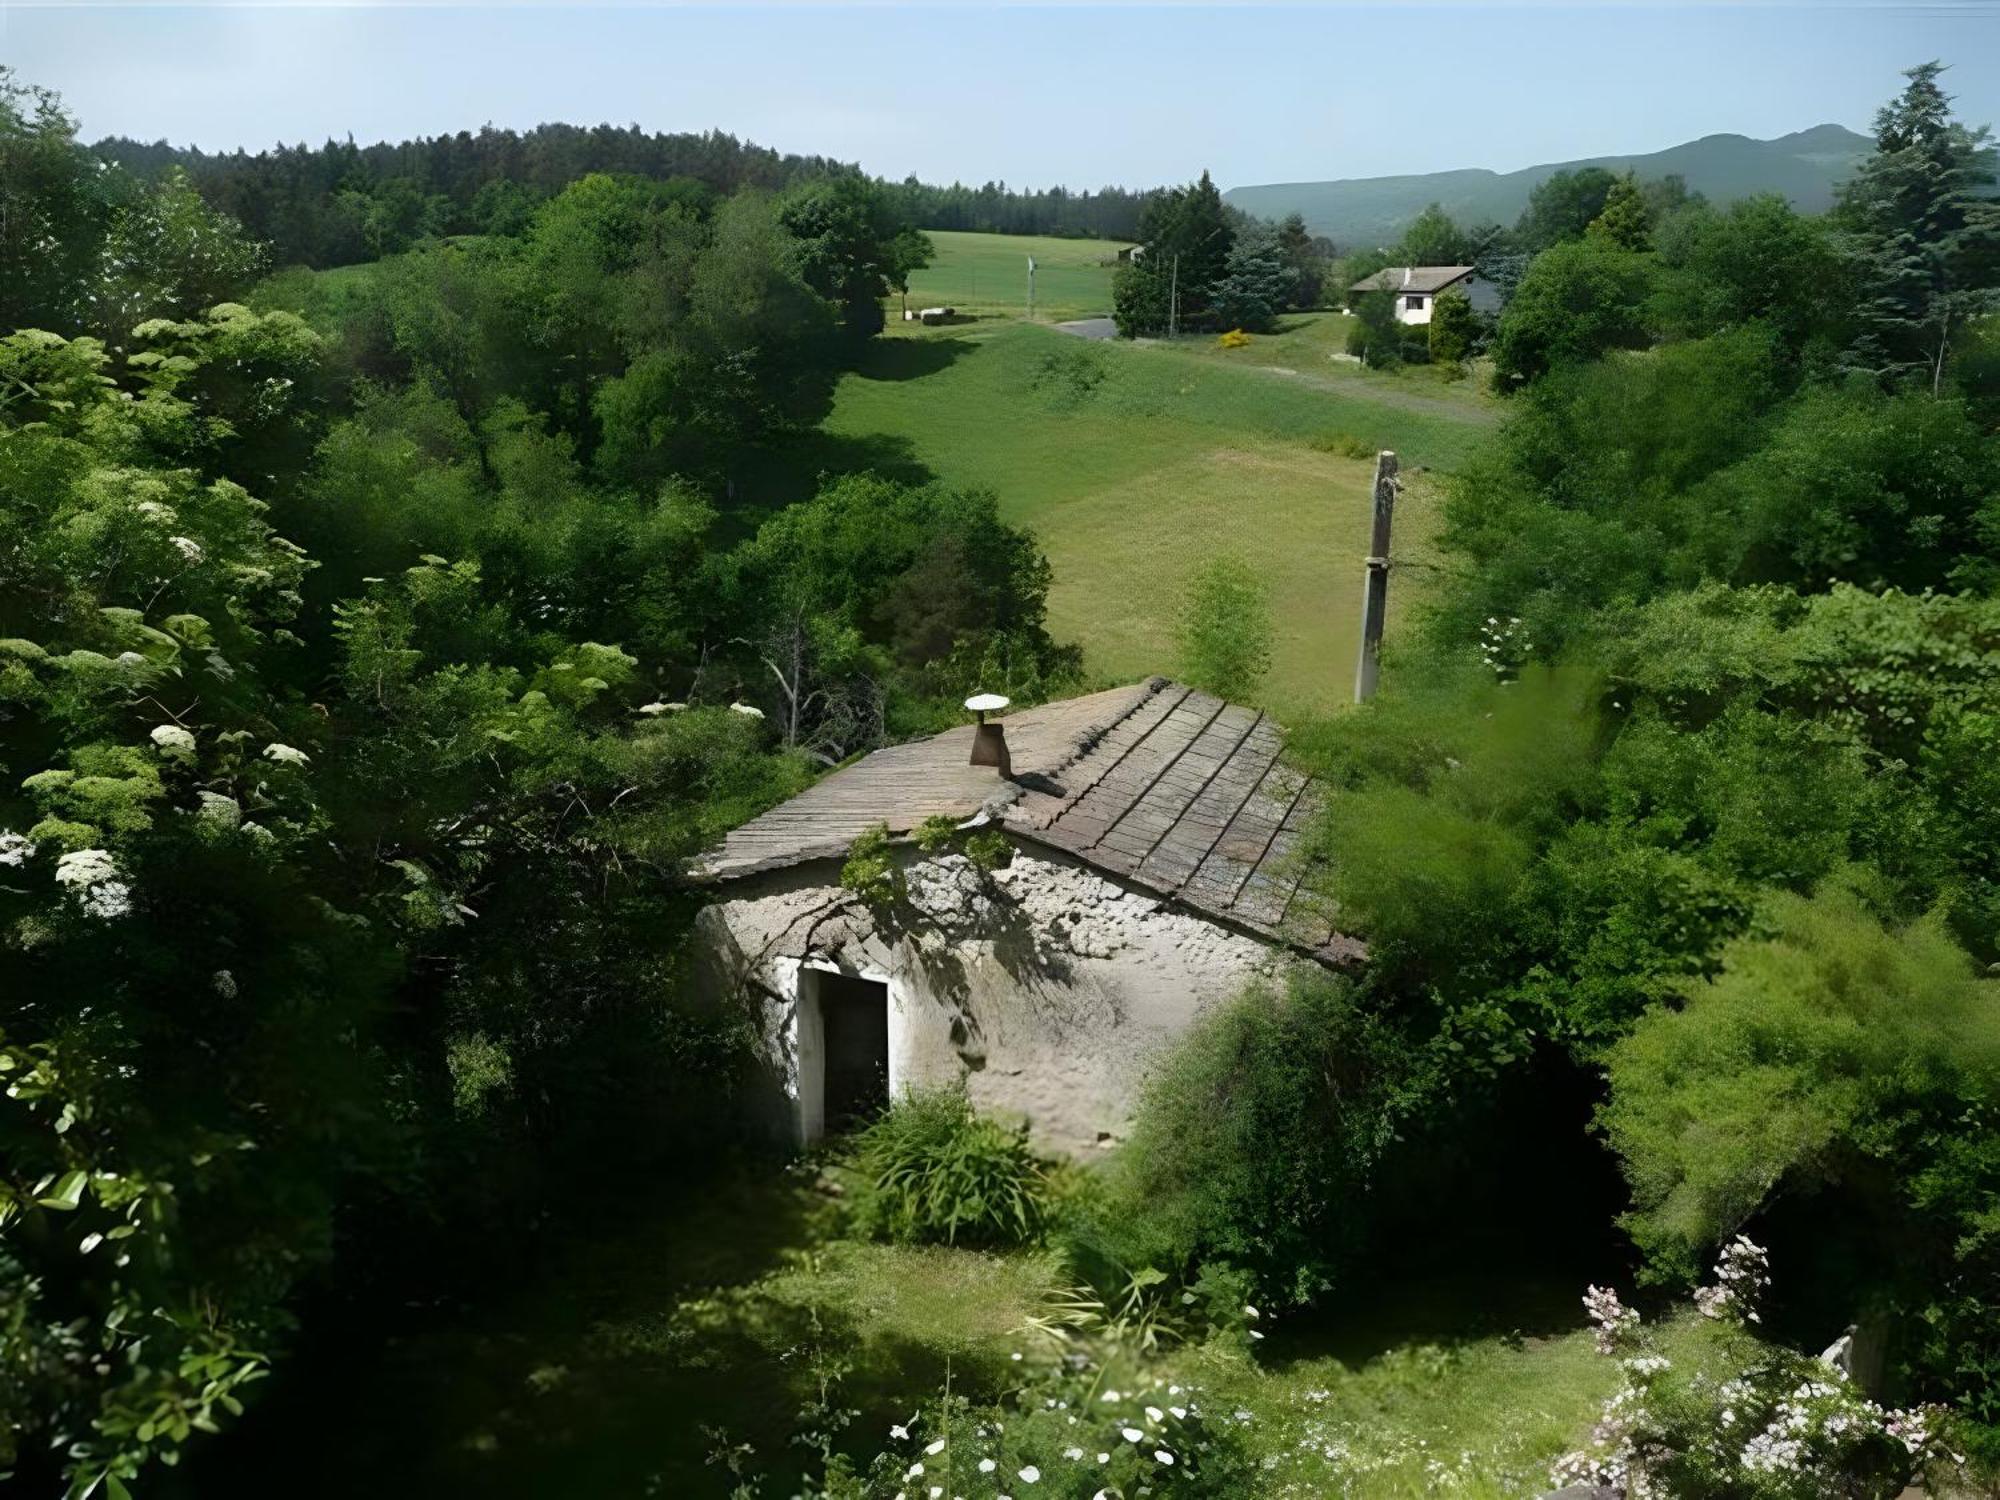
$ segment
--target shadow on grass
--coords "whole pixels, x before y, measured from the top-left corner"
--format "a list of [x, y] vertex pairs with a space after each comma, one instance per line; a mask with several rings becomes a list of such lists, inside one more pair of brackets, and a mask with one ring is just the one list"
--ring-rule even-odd
[[510, 1500], [577, 1495], [698, 1496], [727, 1494], [733, 1481], [714, 1457], [734, 1449], [771, 1494], [792, 1494], [819, 1462], [800, 1434], [824, 1423], [810, 1411], [824, 1370], [839, 1367], [829, 1404], [853, 1417], [831, 1423], [834, 1447], [865, 1463], [918, 1398], [936, 1393], [950, 1364], [954, 1387], [973, 1395], [997, 1388], [1007, 1369], [996, 1352], [925, 1342], [879, 1324], [867, 1299], [822, 1266], [819, 1248], [838, 1227], [838, 1208], [796, 1176], [774, 1172], [730, 1177], [694, 1199], [581, 1232], [513, 1286], [490, 1287], [469, 1306], [371, 1338], [326, 1339], [284, 1363], [265, 1400], [237, 1430], [152, 1491], [167, 1500], [431, 1495]]
[[625, 1221], [574, 1237], [510, 1284], [481, 1286], [481, 1267], [466, 1266], [467, 1297], [455, 1307], [375, 1309], [342, 1322], [331, 1308], [309, 1324], [316, 1336], [291, 1352], [240, 1426], [152, 1489], [165, 1500], [233, 1500], [249, 1496], [703, 1494], [727, 1489], [705, 1465], [708, 1425], [736, 1425], [782, 1449], [794, 1405], [784, 1350], [798, 1337], [792, 1310], [745, 1302], [756, 1317], [687, 1317], [687, 1304], [725, 1306], [811, 1241], [825, 1204], [795, 1180], [743, 1176], [674, 1204], [636, 1208]]
[[824, 481], [859, 472], [872, 472], [905, 484], [925, 484], [937, 476], [917, 458], [910, 438], [895, 434], [847, 435], [814, 429], [777, 446], [747, 451], [738, 459], [731, 493], [717, 504], [720, 511], [718, 545], [727, 545], [751, 533], [773, 512], [811, 497]]
[[[972, 341], [944, 336], [940, 338], [877, 338], [869, 343], [855, 367], [855, 373], [862, 378], [875, 381], [896, 382], [918, 379], [940, 372], [977, 347]], [[970, 323], [978, 320], [962, 315], [954, 319], [953, 323]]]

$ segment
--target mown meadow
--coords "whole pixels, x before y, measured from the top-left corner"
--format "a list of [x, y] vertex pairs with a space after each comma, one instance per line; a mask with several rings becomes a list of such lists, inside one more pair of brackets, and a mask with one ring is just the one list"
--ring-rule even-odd
[[856, 441], [889, 437], [913, 460], [950, 482], [990, 486], [1007, 518], [1034, 531], [1055, 569], [1050, 601], [1052, 630], [1083, 645], [1087, 670], [1115, 681], [1163, 669], [1159, 643], [1170, 638], [1188, 577], [1197, 564], [1223, 551], [1239, 555], [1268, 583], [1275, 636], [1272, 670], [1262, 689], [1270, 707], [1288, 717], [1330, 708], [1350, 697], [1375, 451], [1396, 449], [1410, 479], [1398, 506], [1396, 553], [1409, 564], [1391, 594], [1398, 613], [1424, 585], [1438, 472], [1462, 463], [1488, 425], [1477, 402], [1410, 400], [1394, 378], [1330, 365], [1324, 384], [1294, 380], [1189, 347], [1081, 341], [1046, 329], [1012, 326], [947, 330], [882, 343], [839, 387], [827, 429]]

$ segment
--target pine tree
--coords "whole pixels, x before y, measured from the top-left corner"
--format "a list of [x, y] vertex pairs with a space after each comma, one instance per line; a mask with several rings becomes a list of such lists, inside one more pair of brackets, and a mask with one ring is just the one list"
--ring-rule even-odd
[[1602, 209], [1589, 225], [1585, 233], [1624, 250], [1642, 252], [1651, 249], [1651, 216], [1644, 195], [1633, 174], [1629, 172], [1614, 183], [1607, 195]]
[[1876, 150], [1841, 192], [1835, 217], [1848, 230], [1859, 279], [1868, 290], [1861, 310], [1863, 330], [1847, 354], [1847, 364], [1889, 382], [1920, 377], [1937, 393], [1954, 338], [1969, 320], [1995, 304], [2000, 287], [2000, 204], [1981, 193], [1996, 182], [1988, 128], [1970, 129], [1951, 117], [1950, 99], [1937, 82], [1944, 67], [1933, 61], [1907, 71], [1908, 87], [1876, 116]]

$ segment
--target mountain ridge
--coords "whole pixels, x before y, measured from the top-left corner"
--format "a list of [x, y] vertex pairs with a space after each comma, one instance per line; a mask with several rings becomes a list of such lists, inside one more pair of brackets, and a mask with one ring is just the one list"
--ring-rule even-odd
[[1505, 173], [1486, 168], [1461, 168], [1431, 173], [1233, 186], [1222, 195], [1228, 203], [1260, 217], [1277, 218], [1299, 211], [1313, 232], [1328, 235], [1344, 248], [1389, 244], [1430, 202], [1436, 202], [1461, 223], [1513, 223], [1534, 187], [1559, 171], [1598, 166], [1620, 172], [1631, 170], [1643, 179], [1680, 174], [1690, 188], [1721, 204], [1762, 192], [1780, 192], [1802, 211], [1821, 212], [1831, 204], [1836, 186], [1873, 147], [1872, 139], [1837, 124], [1823, 123], [1765, 141], [1723, 131], [1648, 153], [1605, 155], [1535, 165]]

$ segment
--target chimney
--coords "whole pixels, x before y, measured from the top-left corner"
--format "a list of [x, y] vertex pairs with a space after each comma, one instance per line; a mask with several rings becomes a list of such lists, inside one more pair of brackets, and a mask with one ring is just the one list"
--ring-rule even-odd
[[1402, 276], [1402, 284], [1404, 288], [1408, 287], [1410, 283], [1412, 274], [1412, 267], [1405, 267], [1401, 268]]
[[995, 694], [980, 694], [967, 699], [964, 706], [976, 715], [976, 727], [969, 764], [976, 766], [994, 765], [1001, 779], [1011, 779], [1011, 767], [1003, 724], [987, 722], [986, 714], [1006, 709], [1011, 701], [1007, 697]]

